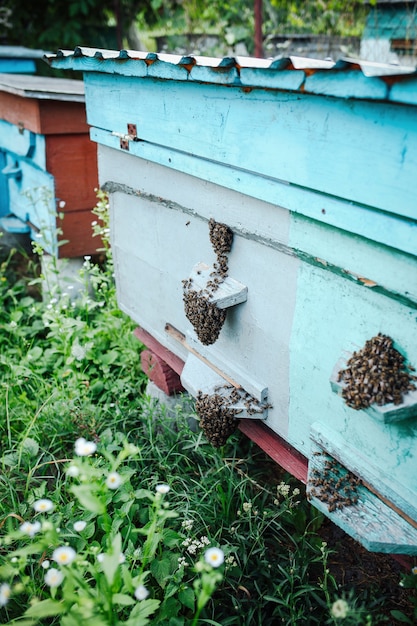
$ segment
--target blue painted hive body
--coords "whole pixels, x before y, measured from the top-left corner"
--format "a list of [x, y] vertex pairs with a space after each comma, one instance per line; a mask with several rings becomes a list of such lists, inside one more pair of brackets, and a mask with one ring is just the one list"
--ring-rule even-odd
[[21, 46], [0, 46], [0, 73], [27, 74], [36, 74], [36, 61], [42, 59], [46, 51], [32, 49]]
[[[412, 366], [417, 367], [417, 75], [414, 69], [375, 65], [351, 61], [327, 62], [293, 58], [276, 60], [211, 59], [78, 49], [48, 58], [54, 67], [84, 70], [87, 111], [92, 137], [99, 145], [99, 178], [111, 196], [113, 249], [120, 306], [154, 338], [184, 362], [183, 385], [193, 393], [231, 384], [249, 393], [260, 413], [238, 416], [264, 419], [266, 426], [308, 459], [308, 493], [314, 504], [371, 550], [417, 554], [417, 415]], [[184, 294], [200, 291], [228, 312], [215, 341], [206, 341], [184, 306]], [[234, 235], [231, 249], [222, 258], [210, 237], [212, 227], [224, 223]], [[384, 351], [401, 359], [381, 375], [377, 362]], [[402, 370], [407, 389], [399, 399], [393, 396], [398, 381], [390, 382], [393, 372]], [[357, 360], [353, 388], [343, 372], [353, 351]], [[367, 393], [373, 399], [369, 407], [355, 399]], [[220, 273], [225, 269], [217, 287], [208, 286]], [[330, 495], [318, 484], [324, 478]]]
[[9, 73], [0, 74], [0, 227], [7, 232], [27, 234], [42, 244], [45, 252], [61, 257], [78, 257], [96, 252], [97, 242], [93, 240], [91, 228], [91, 210], [96, 203], [97, 169], [96, 145], [90, 141], [85, 111], [83, 82], [74, 80]]

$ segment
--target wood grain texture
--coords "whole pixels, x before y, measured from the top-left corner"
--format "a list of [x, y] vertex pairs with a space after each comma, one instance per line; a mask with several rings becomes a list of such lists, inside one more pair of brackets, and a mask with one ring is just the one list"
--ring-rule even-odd
[[[85, 77], [88, 122], [93, 126], [110, 131], [125, 132], [127, 123], [136, 123], [140, 140], [186, 153], [230, 167], [239, 168], [276, 180], [406, 217], [415, 218], [414, 174], [417, 161], [417, 121], [413, 107], [384, 103], [342, 99], [275, 91], [230, 89], [224, 90], [217, 86], [166, 81], [162, 90], [158, 81], [88, 73]], [[105, 89], [108, 97], [101, 98]]]
[[39, 134], [55, 134], [88, 133], [89, 129], [86, 120], [85, 107], [84, 103], [47, 100], [41, 100], [33, 98], [23, 98], [17, 95], [0, 91], [0, 118], [10, 123], [24, 128]]
[[55, 191], [58, 202], [63, 201], [66, 205], [62, 208], [63, 212], [77, 211], [88, 208], [91, 210], [96, 204], [96, 195], [95, 190], [98, 186], [96, 146], [89, 138], [88, 134], [70, 134], [64, 135], [46, 135], [46, 169], [55, 178]]

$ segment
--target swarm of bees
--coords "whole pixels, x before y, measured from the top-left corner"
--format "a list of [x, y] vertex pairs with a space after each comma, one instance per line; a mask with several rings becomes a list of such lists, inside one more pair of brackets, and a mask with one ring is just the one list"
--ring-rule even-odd
[[412, 381], [417, 380], [417, 376], [410, 374], [415, 368], [405, 365], [405, 359], [393, 346], [393, 339], [380, 333], [366, 342], [363, 349], [354, 353], [347, 362], [347, 367], [338, 372], [338, 381], [344, 383], [342, 395], [348, 405], [357, 410], [366, 408], [375, 403], [380, 406], [390, 403], [397, 405], [401, 404], [403, 400], [403, 395], [412, 390], [416, 389], [416, 385]]
[[248, 414], [251, 415], [262, 412], [266, 405], [262, 405], [248, 393], [242, 389], [238, 389], [230, 385], [226, 385], [215, 388], [215, 394], [204, 394], [199, 390], [196, 400], [196, 411], [200, 420], [200, 426], [208, 440], [214, 447], [220, 447], [225, 445], [229, 436], [233, 434], [237, 427], [239, 422], [238, 415], [245, 409], [236, 407], [237, 403], [244, 406]]
[[216, 304], [210, 301], [211, 298], [228, 275], [228, 257], [233, 241], [233, 232], [227, 225], [215, 222], [211, 217], [209, 221], [209, 236], [213, 249], [217, 256], [217, 260], [210, 275], [212, 279], [206, 284], [205, 288], [196, 290], [192, 286], [192, 279], [182, 280], [184, 292], [183, 298], [186, 317], [191, 322], [199, 340], [204, 345], [211, 345], [217, 340], [226, 318], [227, 309], [218, 309]]
[[209, 442], [215, 447], [221, 447], [227, 442], [227, 438], [235, 432], [239, 421], [236, 417], [237, 410], [232, 408], [230, 399], [217, 393], [211, 395], [204, 394], [200, 391], [197, 396], [196, 401], [196, 411], [200, 419], [200, 426]]
[[210, 302], [205, 294], [201, 290], [197, 291], [192, 289], [187, 289], [184, 293], [183, 299], [184, 303], [186, 316], [193, 326], [199, 339], [203, 345], [212, 345], [217, 339], [226, 318], [226, 309], [219, 309], [215, 304]]
[[356, 476], [348, 471], [333, 458], [328, 458], [324, 463], [323, 470], [313, 469], [309, 478], [309, 496], [314, 497], [327, 504], [330, 512], [349, 506], [357, 504], [358, 500], [358, 493], [357, 488], [363, 482]]

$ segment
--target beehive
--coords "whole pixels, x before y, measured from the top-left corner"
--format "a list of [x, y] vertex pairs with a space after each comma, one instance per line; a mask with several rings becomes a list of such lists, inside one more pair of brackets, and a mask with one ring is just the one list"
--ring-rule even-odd
[[[414, 468], [417, 451], [416, 395], [412, 367], [417, 365], [417, 197], [415, 179], [417, 160], [417, 76], [415, 70], [347, 60], [335, 62], [293, 58], [273, 60], [196, 58], [79, 48], [48, 57], [53, 67], [84, 70], [87, 112], [92, 138], [99, 143], [99, 180], [111, 196], [112, 237], [119, 305], [141, 326], [138, 335], [175, 369], [184, 361], [181, 382], [193, 395], [214, 396], [218, 389], [233, 387], [259, 407], [256, 414], [240, 406], [241, 427], [286, 467], [297, 467], [298, 475], [307, 481], [308, 494], [314, 504], [370, 550], [417, 554], [417, 479]], [[393, 385], [385, 369], [368, 364], [372, 387], [347, 387], [342, 373], [353, 353], [361, 354], [368, 342], [382, 335], [401, 356], [408, 387], [396, 405], [379, 385]], [[216, 336], [204, 334], [183, 303], [191, 289], [226, 312]], [[213, 223], [229, 229], [233, 236], [225, 273], [210, 235]], [[345, 394], [384, 394], [384, 405], [352, 406]]]
[[[96, 145], [90, 141], [84, 102], [84, 87], [82, 81], [10, 73], [0, 75], [0, 226], [9, 232], [28, 233], [42, 243], [46, 252], [61, 257], [77, 257], [95, 252], [98, 242], [92, 239], [91, 221], [91, 209], [96, 205], [97, 169]], [[64, 214], [62, 220], [57, 217], [60, 213]]]

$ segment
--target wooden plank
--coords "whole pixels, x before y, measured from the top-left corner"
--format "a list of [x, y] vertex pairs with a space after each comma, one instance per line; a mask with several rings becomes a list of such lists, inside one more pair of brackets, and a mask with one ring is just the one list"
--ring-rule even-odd
[[13, 74], [0, 75], [0, 91], [7, 92], [23, 98], [59, 100], [84, 102], [84, 86], [82, 81], [64, 78]]
[[[187, 358], [181, 376], [181, 380], [184, 387], [193, 397], [197, 397], [200, 392], [207, 395], [220, 395], [229, 398], [230, 392], [230, 387], [237, 388], [229, 383], [224, 377], [218, 374], [215, 370], [192, 353], [190, 353]], [[240, 398], [232, 402], [229, 407], [239, 412], [236, 415], [237, 419], [259, 419], [266, 420], [268, 415], [268, 406], [254, 403], [249, 404], [246, 392], [243, 388], [239, 388]]]
[[0, 73], [11, 73], [34, 74], [36, 71], [36, 64], [34, 60], [28, 59], [19, 58], [14, 59], [10, 58], [11, 59], [0, 58]]
[[0, 91], [0, 119], [4, 120], [10, 123], [36, 133], [42, 134], [39, 111], [36, 101], [28, 99], [21, 98], [13, 94]]
[[18, 95], [0, 91], [0, 118], [12, 124], [39, 134], [55, 134], [88, 133], [89, 128], [86, 122], [85, 106], [83, 102], [71, 102], [48, 100], [40, 100], [33, 98], [24, 98]]
[[86, 119], [85, 103], [64, 101], [62, 102], [50, 100], [41, 100], [39, 104], [40, 127], [43, 134], [64, 134], [89, 133], [89, 128]]
[[[239, 192], [249, 197], [263, 201], [315, 220], [319, 222], [391, 247], [417, 257], [417, 222], [409, 220], [400, 220], [394, 215], [373, 210], [369, 207], [361, 207], [341, 199], [317, 193], [311, 190], [290, 185], [284, 181], [260, 178], [254, 173], [228, 166], [171, 149], [141, 141], [129, 143], [129, 154], [166, 167]], [[114, 155], [120, 150], [120, 139], [108, 131], [95, 128], [90, 130], [92, 139], [104, 146], [115, 149]], [[124, 178], [123, 172], [116, 176], [103, 178], [102, 182], [112, 181], [116, 178]], [[130, 186], [134, 179], [129, 178]], [[267, 236], [264, 243], [268, 243]]]
[[[306, 484], [307, 478], [308, 460], [294, 448], [263, 423], [256, 420], [246, 420], [239, 425], [239, 430], [258, 445], [265, 453], [282, 467], [296, 478]], [[134, 334], [138, 339], [163, 359], [180, 375], [185, 363], [159, 342], [149, 333], [144, 329], [139, 327], [135, 329]], [[185, 337], [179, 336], [180, 341], [185, 340]]]
[[[388, 424], [410, 419], [417, 416], [417, 389], [405, 394], [402, 403], [397, 405], [389, 403], [380, 406], [375, 403], [361, 410], [376, 419]], [[330, 378], [331, 389], [341, 397], [343, 390], [346, 386], [345, 382], [337, 380], [339, 371], [346, 368], [347, 360], [349, 360], [351, 353], [348, 353], [337, 362]]]
[[296, 478], [305, 484], [307, 481], [308, 462], [306, 458], [264, 423], [254, 420], [244, 420], [239, 425], [239, 429], [262, 449], [269, 456], [284, 469], [290, 473]]
[[58, 202], [65, 201], [65, 206], [59, 209], [66, 213], [72, 211], [78, 211], [82, 209], [92, 209], [96, 203], [96, 194], [95, 190], [98, 186], [98, 182], [96, 146], [89, 138], [89, 134], [80, 134], [56, 135], [48, 134], [46, 138], [46, 167], [48, 172], [55, 177], [55, 191]]
[[417, 529], [417, 502], [415, 492], [397, 481], [395, 475], [387, 472], [387, 467], [374, 466], [370, 457], [352, 447], [340, 433], [334, 431], [319, 422], [312, 424], [310, 434], [312, 445], [310, 457], [310, 463], [320, 462], [320, 457], [315, 452], [325, 452], [340, 463], [356, 476], [360, 478], [368, 491], [374, 494], [389, 508]]
[[186, 339], [186, 336], [170, 324], [168, 322], [165, 327], [165, 332], [171, 337], [180, 343], [186, 350], [194, 355], [200, 359], [210, 368], [223, 379], [227, 381], [230, 384], [240, 390], [241, 385], [235, 380], [229, 376], [218, 367], [212, 363], [198, 352], [193, 346], [190, 346]]
[[[366, 101], [341, 99], [274, 91], [230, 89], [225, 90], [213, 85], [171, 82], [159, 82], [93, 73], [85, 76], [88, 117], [90, 125], [110, 131], [125, 132], [127, 122], [137, 124], [139, 140], [177, 150], [276, 180], [396, 214], [415, 219], [414, 171], [417, 160], [417, 120], [412, 107]], [[389, 135], [390, 151], [384, 149]], [[371, 176], [370, 163], [373, 171], [379, 176]]]
[[[214, 304], [220, 309], [224, 309], [246, 302], [248, 290], [246, 286], [229, 276], [227, 276], [214, 292], [207, 299]], [[194, 266], [190, 274], [191, 284], [189, 288], [198, 291], [206, 289], [208, 283], [213, 280], [214, 267], [201, 262]]]
[[137, 327], [134, 331], [134, 336], [154, 353], [163, 360], [179, 375], [181, 375], [184, 365], [184, 361], [164, 346], [143, 328]]
[[[403, 515], [398, 515], [399, 511], [387, 505], [387, 500], [369, 489], [367, 485], [362, 483], [354, 489], [358, 499], [355, 504], [347, 505], [332, 510], [327, 503], [317, 495], [323, 487], [315, 487], [316, 476], [325, 476], [325, 461], [335, 459], [340, 462], [339, 449], [334, 456], [335, 447], [332, 445], [330, 450], [319, 445], [315, 445], [312, 449], [308, 470], [307, 495], [313, 504], [346, 532], [370, 551], [413, 555], [417, 555], [417, 523]], [[362, 475], [359, 469], [359, 473], [352, 473], [362, 479]], [[341, 450], [343, 457], [345, 452]]]
[[[89, 208], [78, 211], [70, 211], [64, 214], [63, 220], [57, 219], [56, 228], [62, 228], [63, 233], [59, 235], [58, 241], [69, 241], [56, 248], [56, 242], [54, 248], [57, 251], [59, 258], [73, 258], [96, 254], [98, 249], [102, 247], [102, 245], [99, 237], [93, 237], [91, 222], [94, 217]], [[55, 229], [50, 232], [54, 233]]]
[[26, 129], [23, 129], [6, 121], [0, 119], [0, 148], [17, 156], [30, 158], [34, 163], [45, 170], [45, 158], [44, 137]]
[[12, 216], [0, 217], [0, 227], [7, 232], [12, 233], [16, 233], [25, 234], [30, 232], [30, 227], [24, 222], [16, 217]]

